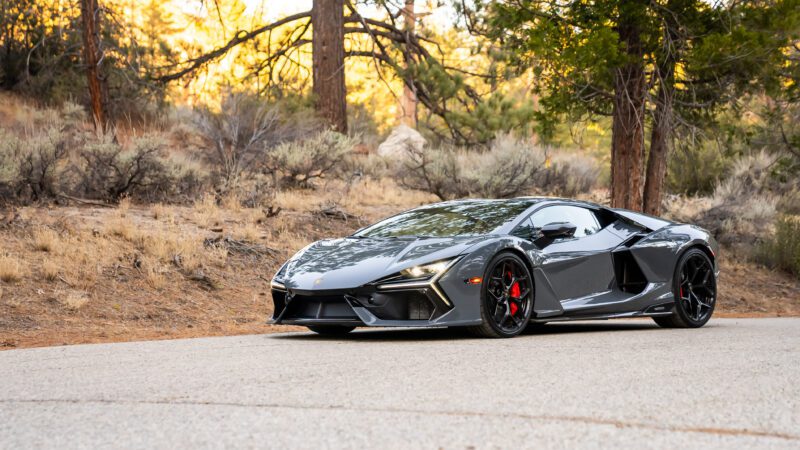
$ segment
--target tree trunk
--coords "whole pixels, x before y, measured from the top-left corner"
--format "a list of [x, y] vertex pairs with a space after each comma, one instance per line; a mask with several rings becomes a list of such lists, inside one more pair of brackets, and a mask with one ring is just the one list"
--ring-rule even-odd
[[[684, 48], [684, 42], [680, 41], [679, 25], [676, 21], [675, 13], [665, 15], [665, 30], [663, 40], [662, 51], [658, 56], [656, 76], [659, 84], [656, 101], [647, 167], [644, 191], [644, 212], [658, 216], [661, 212], [664, 182], [666, 177], [672, 125], [674, 82], [674, 75], [676, 62], [678, 57], [677, 53]], [[666, 9], [670, 11], [674, 11], [672, 4], [668, 3]]]
[[644, 126], [645, 78], [642, 47], [640, 39], [640, 32], [637, 22], [637, 17], [629, 11], [625, 11], [621, 14], [618, 32], [621, 42], [624, 46], [628, 60], [625, 64], [616, 69], [614, 76], [614, 89], [615, 93], [612, 123], [611, 194], [611, 207], [619, 207], [638, 211], [642, 209], [643, 158], [644, 152]]
[[347, 133], [346, 98], [344, 63], [344, 5], [343, 0], [314, 0], [311, 15], [313, 31], [312, 47], [313, 89], [316, 111], [330, 125], [333, 130], [343, 133]]
[[[404, 83], [403, 95], [401, 99], [401, 104], [400, 119], [401, 123], [413, 128], [417, 128], [417, 99], [415, 89], [407, 83]], [[414, 0], [405, 0], [405, 7], [401, 11], [404, 18], [404, 26], [406, 34], [413, 35], [415, 32], [416, 17], [414, 9]]]
[[107, 125], [107, 89], [106, 82], [101, 70], [102, 53], [100, 47], [97, 20], [99, 9], [97, 0], [81, 0], [81, 17], [83, 27], [82, 31], [84, 62], [86, 66], [87, 83], [90, 97], [90, 106], [95, 125], [98, 129], [105, 129]]
[[665, 85], [667, 79], [662, 79], [658, 92], [657, 102], [653, 120], [649, 157], [648, 159], [644, 192], [644, 212], [649, 214], [660, 215], [663, 192], [663, 187], [667, 169], [667, 159], [669, 151], [669, 140], [671, 132], [672, 98], [672, 87]]

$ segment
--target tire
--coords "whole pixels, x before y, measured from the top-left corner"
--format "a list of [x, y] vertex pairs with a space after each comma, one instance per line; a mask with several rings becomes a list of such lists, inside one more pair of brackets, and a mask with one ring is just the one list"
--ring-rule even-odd
[[[480, 312], [482, 321], [481, 325], [469, 327], [469, 332], [475, 336], [487, 338], [508, 338], [516, 336], [523, 332], [528, 324], [533, 308], [533, 278], [523, 259], [510, 252], [501, 252], [494, 257], [487, 266], [481, 287]], [[501, 314], [503, 318], [497, 319]]]
[[309, 330], [318, 334], [326, 336], [339, 336], [344, 335], [354, 330], [356, 327], [352, 326], [334, 325], [313, 325], [311, 326], [306, 326]]
[[674, 305], [672, 315], [663, 317], [653, 317], [654, 322], [663, 328], [700, 328], [710, 320], [715, 308], [717, 291], [713, 263], [705, 252], [697, 248], [690, 248], [678, 260], [673, 277], [673, 285]]

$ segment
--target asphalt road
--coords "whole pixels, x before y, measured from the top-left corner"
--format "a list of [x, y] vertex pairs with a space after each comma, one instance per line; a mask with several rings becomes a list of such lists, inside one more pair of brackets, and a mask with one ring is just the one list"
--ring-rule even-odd
[[58, 347], [0, 352], [0, 448], [149, 447], [374, 447], [389, 448], [648, 447], [800, 448], [800, 319], [716, 319], [700, 330], [664, 330], [642, 321], [549, 325], [546, 331], [507, 340], [475, 340], [449, 330], [360, 331], [344, 339], [327, 339], [303, 333]]

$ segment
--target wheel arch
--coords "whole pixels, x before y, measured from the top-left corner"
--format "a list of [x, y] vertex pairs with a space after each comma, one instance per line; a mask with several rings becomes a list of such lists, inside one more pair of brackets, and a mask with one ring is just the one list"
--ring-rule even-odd
[[700, 242], [696, 242], [691, 244], [686, 247], [679, 253], [678, 258], [675, 263], [680, 260], [680, 258], [689, 251], [693, 249], [698, 249], [704, 252], [708, 256], [712, 263], [715, 269], [717, 266], [716, 256], [708, 244]]
[[500, 249], [495, 253], [494, 257], [504, 252], [511, 253], [519, 257], [523, 262], [531, 275], [531, 279], [532, 287], [535, 287], [534, 282], [536, 281], [533, 279], [534, 271], [533, 266], [529, 258], [524, 251], [516, 247], [512, 246], [507, 246]]

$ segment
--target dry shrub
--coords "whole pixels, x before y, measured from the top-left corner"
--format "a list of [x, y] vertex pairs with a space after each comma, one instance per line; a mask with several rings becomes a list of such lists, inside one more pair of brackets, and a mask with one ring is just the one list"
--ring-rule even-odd
[[770, 168], [776, 159], [765, 152], [760, 152], [740, 159], [735, 162], [730, 176], [718, 184], [710, 201], [710, 208], [699, 213], [695, 218], [695, 222], [712, 232], [721, 243], [730, 244], [750, 245], [762, 238], [771, 234], [777, 213], [778, 195], [771, 190], [772, 184]]
[[0, 280], [7, 283], [14, 283], [20, 281], [24, 275], [24, 271], [21, 262], [13, 257], [8, 255], [0, 256]]
[[312, 180], [324, 177], [335, 169], [352, 150], [357, 141], [353, 138], [331, 131], [323, 131], [308, 139], [283, 143], [269, 152], [266, 157], [266, 166], [269, 171], [276, 175], [283, 185], [292, 186], [309, 187]]
[[776, 221], [774, 236], [762, 243], [758, 249], [756, 255], [757, 260], [770, 267], [777, 268], [791, 273], [800, 278], [800, 216], [783, 216]]
[[539, 173], [534, 182], [536, 188], [539, 192], [566, 197], [573, 197], [590, 192], [597, 185], [601, 169], [597, 160], [581, 153], [571, 152], [555, 152], [551, 158], [551, 165]]
[[57, 263], [50, 259], [46, 259], [42, 264], [42, 276], [48, 281], [54, 281], [58, 279], [60, 272], [60, 267]]
[[24, 133], [24, 137], [20, 138], [4, 131], [0, 131], [0, 192], [10, 199], [35, 201], [54, 196], [61, 190], [59, 185], [68, 155], [68, 147], [70, 143], [70, 125], [56, 117], [44, 124], [32, 126]]
[[38, 251], [49, 252], [53, 252], [59, 247], [60, 239], [57, 233], [53, 229], [46, 227], [40, 227], [33, 231], [33, 246]]
[[486, 151], [459, 149], [432, 149], [409, 152], [409, 158], [398, 172], [400, 182], [403, 186], [432, 193], [443, 200], [467, 197], [508, 198], [535, 192], [539, 193], [572, 196], [589, 191], [596, 184], [600, 170], [597, 162], [587, 156], [576, 153], [557, 154], [547, 165], [548, 157], [546, 150], [527, 141], [516, 139], [510, 135], [499, 135]]
[[180, 185], [176, 180], [167, 164], [165, 147], [167, 142], [158, 134], [148, 134], [133, 138], [129, 145], [121, 145], [110, 134], [100, 134], [97, 140], [87, 143], [79, 153], [83, 163], [76, 167], [77, 176], [79, 180], [76, 188], [79, 194], [85, 197], [107, 200], [116, 202], [125, 196], [132, 196], [145, 200], [158, 200], [180, 192], [174, 192], [175, 187]]
[[223, 191], [234, 189], [238, 184], [243, 174], [257, 172], [260, 164], [275, 145], [301, 138], [319, 130], [320, 122], [307, 110], [290, 105], [287, 100], [283, 103], [268, 103], [262, 98], [246, 93], [237, 93], [229, 92], [223, 95], [219, 110], [201, 108], [196, 111], [195, 125], [204, 139], [204, 158], [212, 165], [216, 185]]

